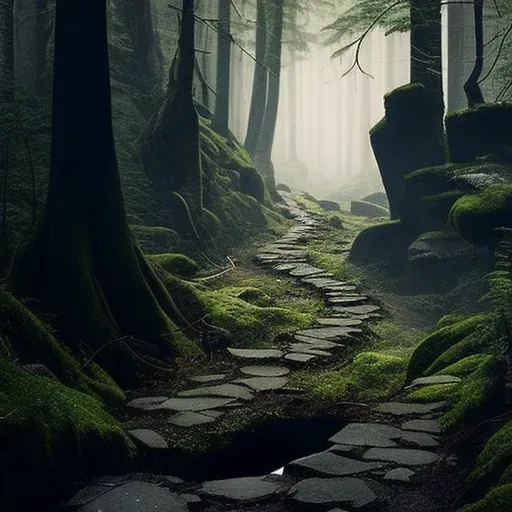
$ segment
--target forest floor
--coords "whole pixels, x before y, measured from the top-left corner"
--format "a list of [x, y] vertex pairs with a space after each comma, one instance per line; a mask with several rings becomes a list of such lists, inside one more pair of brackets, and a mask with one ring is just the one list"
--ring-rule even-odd
[[[179, 372], [171, 378], [154, 379], [142, 388], [128, 393], [130, 402], [115, 413], [142, 448], [134, 476], [117, 482], [115, 489], [135, 480], [165, 485], [188, 502], [189, 508], [210, 512], [239, 511], [279, 512], [287, 510], [329, 510], [337, 506], [350, 510], [372, 508], [392, 512], [424, 512], [447, 511], [462, 486], [464, 472], [453, 458], [442, 455], [452, 441], [441, 435], [436, 419], [443, 404], [409, 404], [402, 389], [407, 356], [425, 331], [434, 325], [417, 307], [408, 308], [407, 300], [372, 281], [345, 260], [356, 234], [373, 222], [341, 213], [343, 230], [329, 222], [329, 216], [302, 198], [286, 199], [295, 222], [289, 232], [279, 240], [259, 249], [238, 254], [236, 269], [222, 278], [217, 285], [257, 288], [275, 304], [312, 315], [314, 320], [310, 328], [282, 336], [252, 349], [226, 350], [201, 360], [181, 361]], [[102, 509], [102, 495], [74, 503]], [[180, 477], [183, 481], [156, 476], [170, 474]], [[141, 500], [151, 502], [150, 495], [142, 491]], [[350, 433], [356, 422], [357, 436]], [[204, 480], [220, 482], [198, 484]], [[342, 497], [337, 491], [345, 486]]]

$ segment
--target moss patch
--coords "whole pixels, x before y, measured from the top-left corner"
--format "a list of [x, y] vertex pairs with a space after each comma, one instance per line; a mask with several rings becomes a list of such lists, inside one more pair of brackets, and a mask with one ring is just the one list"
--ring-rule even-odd
[[406, 397], [408, 401], [423, 403], [430, 403], [444, 401], [456, 393], [458, 386], [457, 384], [436, 384], [438, 385], [425, 386], [410, 392]]
[[465, 357], [435, 373], [438, 375], [451, 375], [463, 378], [468, 376], [478, 369], [483, 364], [488, 362], [493, 356], [489, 354], [475, 354]]
[[148, 255], [148, 259], [151, 263], [155, 263], [161, 266], [165, 270], [170, 273], [178, 276], [184, 279], [192, 279], [197, 274], [198, 266], [196, 262], [187, 256], [180, 254], [165, 253], [163, 254]]
[[460, 512], [503, 512], [509, 509], [512, 499], [512, 483], [494, 488], [481, 500], [473, 504], [467, 505]]

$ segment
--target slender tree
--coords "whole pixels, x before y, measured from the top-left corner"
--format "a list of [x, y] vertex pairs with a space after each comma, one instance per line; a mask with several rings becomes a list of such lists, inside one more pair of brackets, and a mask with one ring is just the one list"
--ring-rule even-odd
[[484, 41], [483, 14], [484, 0], [473, 0], [474, 23], [475, 31], [475, 62], [471, 73], [464, 85], [464, 91], [466, 95], [469, 107], [473, 107], [478, 104], [481, 104], [485, 102], [484, 97], [479, 82], [483, 70], [484, 60]]
[[98, 352], [98, 360], [118, 378], [133, 377], [134, 364], [133, 353], [126, 347], [126, 336], [146, 341], [148, 350], [160, 357], [170, 356], [181, 347], [177, 341], [184, 341], [169, 316], [178, 316], [171, 298], [151, 269], [130, 234], [126, 219], [112, 131], [111, 100], [107, 33], [106, 0], [89, 0], [85, 2], [56, 1], [52, 118], [51, 166], [45, 218], [20, 254], [11, 277], [11, 283], [19, 296], [37, 298], [45, 310], [53, 314], [62, 338], [75, 350], [80, 340]]
[[229, 135], [229, 106], [230, 94], [231, 42], [230, 22], [231, 8], [231, 0], [219, 0], [218, 16], [217, 63], [216, 98], [215, 109], [212, 126], [215, 131], [227, 138]]
[[265, 65], [268, 27], [267, 26], [267, 4], [266, 0], [257, 0], [257, 9], [256, 40], [255, 64], [251, 101], [247, 131], [244, 147], [254, 158], [261, 131], [267, 98], [268, 78], [268, 71]]

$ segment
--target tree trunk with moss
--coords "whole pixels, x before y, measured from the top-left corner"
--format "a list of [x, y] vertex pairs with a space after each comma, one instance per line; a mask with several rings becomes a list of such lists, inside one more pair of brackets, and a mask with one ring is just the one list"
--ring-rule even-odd
[[271, 35], [268, 40], [266, 61], [271, 73], [269, 77], [267, 101], [261, 132], [258, 143], [255, 157], [257, 168], [264, 177], [270, 192], [275, 191], [275, 177], [271, 158], [276, 126], [280, 92], [280, 84], [283, 28], [284, 16], [284, 0], [276, 0], [272, 6], [270, 19], [272, 21], [270, 25]]
[[125, 339], [141, 339], [152, 356], [163, 358], [179, 351], [183, 343], [190, 343], [179, 333], [171, 319], [179, 317], [171, 298], [131, 238], [126, 219], [112, 131], [111, 100], [107, 35], [106, 0], [90, 0], [83, 2], [56, 1], [52, 118], [51, 165], [47, 203], [44, 219], [18, 258], [11, 278], [13, 287], [19, 296], [37, 298], [45, 310], [52, 315], [63, 340], [75, 351], [86, 345], [92, 353], [98, 351], [95, 358], [118, 379], [128, 380], [134, 377], [136, 359]]
[[267, 8], [265, 0], [258, 0], [257, 7], [256, 40], [255, 64], [253, 80], [253, 84], [247, 131], [244, 147], [254, 158], [261, 131], [267, 98], [268, 72], [265, 66], [267, 42]]
[[231, 4], [231, 0], [218, 0], [218, 17], [217, 62], [216, 97], [214, 117], [212, 123], [212, 128], [218, 133], [227, 138], [229, 137], [229, 110], [230, 90], [231, 42], [230, 24]]

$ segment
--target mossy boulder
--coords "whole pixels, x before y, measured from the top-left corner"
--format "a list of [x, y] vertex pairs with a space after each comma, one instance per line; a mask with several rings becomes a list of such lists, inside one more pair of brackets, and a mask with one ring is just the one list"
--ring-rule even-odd
[[512, 484], [508, 484], [506, 485], [502, 485], [492, 489], [490, 491], [483, 499], [475, 503], [467, 505], [460, 510], [460, 512], [503, 512], [509, 509], [512, 502]]
[[0, 359], [0, 444], [2, 448], [0, 455], [0, 507], [4, 510], [28, 510], [44, 507], [45, 503], [54, 501], [56, 497], [69, 490], [71, 484], [78, 480], [97, 475], [126, 472], [130, 467], [129, 462], [134, 452], [134, 447], [118, 424], [103, 408], [101, 403], [94, 398], [65, 386], [55, 379], [33, 375], [4, 359]]
[[491, 243], [495, 229], [501, 227], [512, 227], [512, 185], [495, 185], [488, 188], [480, 194], [472, 195], [468, 195], [461, 198], [454, 204], [450, 212], [450, 222], [454, 229], [465, 239], [469, 242], [475, 245], [487, 245]]
[[352, 262], [369, 263], [376, 262], [385, 263], [389, 263], [396, 267], [402, 267], [406, 265], [408, 256], [408, 249], [411, 243], [419, 234], [415, 228], [404, 224], [399, 221], [392, 221], [367, 228], [361, 231], [353, 243], [349, 257]]
[[463, 358], [448, 366], [436, 372], [435, 375], [451, 375], [461, 377], [466, 377], [477, 370], [481, 365], [487, 363], [493, 356], [490, 354], [474, 354]]
[[375, 192], [364, 197], [360, 200], [380, 206], [389, 210], [389, 201], [385, 192]]
[[340, 205], [338, 202], [329, 200], [318, 200], [318, 205], [325, 211], [340, 211], [341, 209]]
[[263, 203], [265, 200], [265, 184], [262, 177], [254, 167], [248, 166], [238, 167], [238, 171], [240, 178], [240, 192], [255, 198], [258, 202]]
[[449, 113], [445, 120], [450, 160], [454, 162], [473, 162], [478, 156], [495, 155], [503, 160], [510, 160], [509, 150], [512, 145], [512, 103], [491, 103]]
[[416, 348], [411, 356], [409, 363], [406, 382], [409, 383], [416, 378], [421, 377], [443, 353], [458, 343], [479, 330], [489, 322], [489, 316], [481, 314], [473, 316], [469, 318], [437, 330], [425, 338]]
[[382, 217], [389, 218], [390, 214], [389, 210], [382, 206], [372, 203], [360, 200], [362, 201], [351, 201], [351, 213], [354, 215], [366, 217], [371, 218], [375, 218]]
[[130, 229], [141, 248], [144, 253], [151, 254], [167, 253], [178, 245], [179, 239], [179, 235], [173, 230], [168, 228], [155, 226], [130, 225]]
[[407, 394], [407, 400], [412, 402], [425, 403], [433, 403], [447, 400], [449, 398], [457, 391], [459, 384], [438, 384], [423, 387], [412, 391]]
[[196, 276], [198, 270], [198, 266], [196, 262], [190, 258], [182, 254], [165, 253], [163, 254], [148, 255], [149, 262], [159, 265], [168, 272], [184, 279], [191, 279]]
[[291, 193], [291, 188], [287, 185], [283, 183], [278, 183], [276, 186], [276, 190], [285, 192], [290, 193]]

